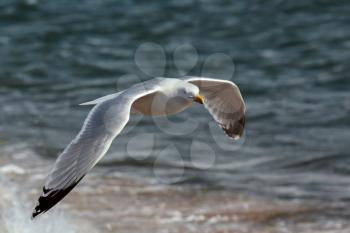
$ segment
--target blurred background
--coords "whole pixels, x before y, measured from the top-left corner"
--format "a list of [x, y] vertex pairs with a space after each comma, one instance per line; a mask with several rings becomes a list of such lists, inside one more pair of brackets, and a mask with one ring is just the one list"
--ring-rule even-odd
[[[296, 1], [268, 0], [229, 1], [189, 0], [172, 1], [90, 0], [73, 1], [33, 0], [0, 0], [0, 230], [4, 232], [81, 232], [186, 232], [315, 233], [323, 232], [332, 233], [349, 232], [350, 164], [349, 154], [350, 122], [349, 69], [350, 51], [350, 2], [318, 0]], [[44, 179], [57, 156], [78, 132], [90, 108], [79, 104], [127, 88], [133, 84], [157, 76], [178, 77], [186, 74], [204, 75], [233, 80], [240, 88], [247, 105], [247, 126], [245, 136], [238, 142], [230, 141], [201, 106], [195, 106], [180, 114], [156, 122], [152, 118], [133, 116], [129, 125], [116, 140], [105, 158], [64, 201], [43, 217], [34, 222], [29, 221], [29, 216], [43, 185]]]

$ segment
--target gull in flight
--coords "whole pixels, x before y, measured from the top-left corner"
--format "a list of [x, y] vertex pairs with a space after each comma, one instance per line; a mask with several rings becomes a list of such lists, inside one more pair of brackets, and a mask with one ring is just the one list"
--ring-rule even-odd
[[95, 105], [86, 118], [81, 130], [78, 134], [59, 156], [56, 161], [51, 172], [48, 177], [43, 188], [43, 192], [32, 214], [32, 219], [47, 211], [55, 205], [69, 193], [82, 179], [86, 174], [106, 153], [115, 137], [120, 133], [128, 122], [130, 113], [141, 114], [149, 116], [166, 116], [178, 113], [186, 109], [194, 102], [203, 104], [218, 124], [228, 136], [236, 140], [242, 135], [245, 123], [245, 104], [238, 87], [233, 82], [224, 80], [200, 77], [186, 77], [181, 79], [169, 78], [156, 78], [135, 85], [123, 91], [102, 97], [93, 101], [80, 104], [83, 105]]

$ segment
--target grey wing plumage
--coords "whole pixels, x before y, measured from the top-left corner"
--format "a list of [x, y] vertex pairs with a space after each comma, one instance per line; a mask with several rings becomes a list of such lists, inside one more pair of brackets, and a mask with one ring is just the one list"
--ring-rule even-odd
[[205, 100], [204, 105], [219, 125], [225, 132], [229, 136], [237, 140], [243, 134], [245, 123], [245, 104], [239, 89], [233, 82], [225, 80], [215, 79], [200, 77], [186, 77], [184, 80], [195, 85], [199, 87], [201, 96], [202, 94]]
[[43, 192], [38, 201], [38, 203], [33, 212], [32, 217], [33, 218], [40, 214], [45, 212], [51, 208], [67, 195], [79, 182], [92, 167], [102, 158], [109, 148], [113, 140], [121, 131], [129, 120], [130, 109], [133, 102], [140, 97], [150, 94], [156, 91], [156, 87], [145, 89], [143, 86], [139, 85], [125, 91], [116, 97], [100, 103], [93, 108], [88, 115], [80, 132], [59, 156], [43, 188]]

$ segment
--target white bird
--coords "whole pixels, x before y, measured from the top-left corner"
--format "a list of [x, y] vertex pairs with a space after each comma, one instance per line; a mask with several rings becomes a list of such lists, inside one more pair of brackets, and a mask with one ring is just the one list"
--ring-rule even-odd
[[81, 105], [95, 105], [86, 118], [82, 128], [78, 134], [59, 156], [43, 187], [43, 191], [33, 212], [32, 218], [49, 210], [70, 192], [86, 174], [105, 154], [109, 148], [113, 140], [122, 130], [128, 122], [130, 113], [142, 114], [152, 116], [165, 116], [174, 114], [183, 111], [194, 102], [202, 103], [226, 134], [230, 137], [237, 139], [242, 135], [245, 123], [245, 104], [238, 87], [231, 81], [199, 77], [186, 77], [181, 79], [165, 78], [157, 78], [141, 83], [139, 83], [123, 91], [100, 98], [90, 102], [84, 103]]

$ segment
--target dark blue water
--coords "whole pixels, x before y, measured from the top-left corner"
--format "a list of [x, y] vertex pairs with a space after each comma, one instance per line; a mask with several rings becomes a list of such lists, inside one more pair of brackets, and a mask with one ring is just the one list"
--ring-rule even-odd
[[[78, 104], [128, 87], [134, 83], [152, 78], [153, 74], [177, 77], [184, 74], [176, 65], [176, 60], [188, 64], [198, 57], [198, 62], [187, 70], [191, 75], [218, 74], [214, 78], [232, 79], [239, 86], [247, 104], [247, 125], [245, 137], [239, 142], [231, 142], [221, 131], [210, 126], [211, 118], [199, 105], [166, 120], [184, 128], [176, 129], [181, 132], [197, 122], [194, 131], [180, 135], [167, 131], [167, 121], [160, 120], [161, 127], [151, 118], [132, 117], [131, 126], [115, 142], [109, 154], [100, 166], [137, 176], [164, 177], [167, 181], [170, 172], [170, 182], [197, 183], [212, 187], [246, 191], [259, 195], [287, 198], [349, 200], [350, 168], [349, 162], [350, 114], [350, 30], [350, 1], [282, 1], [278, 0], [220, 1], [96, 1], [88, 0], [80, 1], [0, 0], [0, 145], [25, 144], [36, 152], [43, 160], [53, 160], [78, 131], [89, 109]], [[162, 63], [153, 56], [158, 51], [146, 53], [146, 65], [154, 66], [150, 75], [146, 73], [135, 62], [135, 51], [146, 42], [156, 43], [165, 52], [166, 66], [162, 75]], [[207, 159], [206, 154], [214, 153], [215, 161], [206, 169], [198, 169], [189, 158], [194, 153], [200, 159]], [[145, 159], [136, 159], [128, 154], [128, 144], [133, 137], [144, 133], [151, 134], [135, 139], [140, 147], [135, 149]], [[216, 53], [222, 53], [233, 58], [235, 74], [231, 73], [233, 65], [221, 61], [205, 63], [207, 58]], [[174, 58], [173, 52], [182, 45], [191, 45], [196, 51]], [[201, 150], [197, 147], [191, 152], [192, 142], [203, 143], [209, 147]], [[167, 147], [170, 151], [168, 157], [160, 155]], [[138, 78], [129, 78], [125, 74], [134, 74]], [[172, 180], [173, 176], [182, 178]]]

